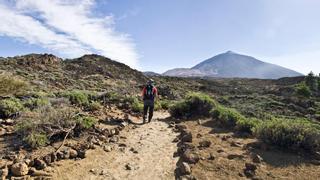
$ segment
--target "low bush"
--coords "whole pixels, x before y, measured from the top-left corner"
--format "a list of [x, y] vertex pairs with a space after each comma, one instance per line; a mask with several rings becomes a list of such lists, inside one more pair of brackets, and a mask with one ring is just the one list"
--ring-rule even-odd
[[89, 104], [89, 95], [86, 93], [82, 91], [74, 90], [75, 91], [71, 91], [67, 93], [66, 92], [66, 96], [70, 99], [68, 100], [72, 103], [71, 104], [79, 106], [85, 106]]
[[41, 147], [47, 145], [48, 143], [49, 142], [47, 137], [46, 134], [34, 132], [32, 132], [23, 139], [27, 144], [33, 148]]
[[10, 98], [8, 99], [4, 99], [0, 101], [0, 118], [9, 118], [11, 116], [24, 110], [24, 107], [19, 99], [14, 98]]
[[262, 120], [254, 118], [246, 118], [242, 119], [243, 118], [239, 119], [236, 123], [236, 129], [241, 132], [249, 132], [247, 133], [253, 134], [253, 133], [258, 125], [263, 122], [262, 121]]
[[95, 123], [96, 125], [97, 120], [95, 118], [88, 116], [80, 115], [76, 117], [76, 122], [83, 128], [88, 129], [94, 126]]
[[319, 150], [320, 146], [320, 124], [315, 124], [307, 120], [301, 119], [284, 119], [274, 118], [273, 120], [269, 120], [259, 124], [255, 129], [255, 133], [258, 138], [267, 143], [275, 145], [285, 149], [292, 148], [301, 148], [312, 151]]
[[33, 110], [43, 106], [49, 105], [49, 100], [46, 98], [32, 98], [28, 99], [25, 103], [24, 101], [24, 106], [30, 109], [31, 110]]
[[238, 121], [245, 121], [246, 118], [242, 115], [236, 110], [231, 108], [229, 108], [219, 105], [211, 112], [214, 119], [214, 120], [218, 122], [222, 125], [224, 125], [230, 127], [234, 127], [236, 126]]
[[135, 112], [143, 112], [144, 104], [137, 99], [139, 98], [135, 98], [131, 105], [132, 110]]
[[309, 98], [312, 94], [311, 90], [310, 89], [305, 83], [302, 83], [300, 84], [295, 88], [296, 92], [297, 95], [303, 97]]
[[185, 99], [179, 102], [178, 102], [171, 106], [169, 111], [171, 115], [172, 116], [176, 118], [185, 118], [202, 117], [206, 117], [210, 116], [210, 112], [212, 108], [216, 106], [216, 102], [209, 96], [201, 93], [189, 93], [185, 98]]
[[88, 104], [87, 103], [86, 110], [89, 111], [97, 111], [101, 109], [102, 107], [102, 106], [99, 102], [93, 101], [95, 102], [92, 102]]
[[172, 103], [168, 100], [161, 100], [157, 101], [159, 102], [161, 109], [168, 110], [170, 106], [170, 103]]
[[26, 82], [22, 80], [17, 77], [11, 75], [11, 74], [3, 73], [5, 74], [0, 74], [0, 96], [18, 96], [26, 94], [29, 88], [29, 84]]

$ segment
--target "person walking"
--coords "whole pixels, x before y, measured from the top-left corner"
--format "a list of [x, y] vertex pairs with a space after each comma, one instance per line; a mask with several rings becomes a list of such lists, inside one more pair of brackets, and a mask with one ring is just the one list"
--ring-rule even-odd
[[147, 114], [148, 116], [148, 123], [150, 123], [152, 119], [153, 116], [154, 106], [155, 101], [158, 95], [158, 91], [154, 84], [154, 80], [150, 79], [147, 83], [145, 87], [143, 88], [142, 93], [143, 100], [144, 104], [143, 115], [143, 124], [147, 123], [146, 122]]

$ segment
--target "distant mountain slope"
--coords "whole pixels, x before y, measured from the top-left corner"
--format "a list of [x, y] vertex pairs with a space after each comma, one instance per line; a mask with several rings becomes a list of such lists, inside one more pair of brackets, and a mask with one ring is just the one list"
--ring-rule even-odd
[[146, 71], [142, 73], [146, 76], [161, 76], [161, 74], [150, 71]]
[[206, 74], [197, 69], [181, 68], [174, 68], [176, 69], [169, 70], [162, 74], [165, 76], [169, 76], [182, 77], [189, 77], [206, 76]]
[[177, 69], [167, 71], [164, 75], [171, 76], [181, 76], [181, 74], [186, 77], [190, 76], [194, 76], [192, 72], [198, 72], [197, 76], [204, 74], [201, 76], [217, 77], [234, 78], [232, 77], [247, 78], [272, 79], [276, 79], [284, 77], [289, 77], [302, 76], [302, 74], [292, 70], [276, 65], [264, 62], [249, 56], [239, 54], [229, 51], [228, 52], [215, 56], [202, 62], [195, 66], [190, 69], [184, 69], [184, 73], [176, 70]]

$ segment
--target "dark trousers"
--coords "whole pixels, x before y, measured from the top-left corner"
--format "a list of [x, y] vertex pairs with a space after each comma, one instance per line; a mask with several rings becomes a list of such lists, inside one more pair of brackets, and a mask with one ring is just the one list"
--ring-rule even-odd
[[147, 115], [149, 111], [148, 121], [150, 122], [153, 116], [154, 106], [154, 101], [152, 100], [144, 100], [144, 104], [143, 119], [144, 123], [145, 123], [147, 116]]

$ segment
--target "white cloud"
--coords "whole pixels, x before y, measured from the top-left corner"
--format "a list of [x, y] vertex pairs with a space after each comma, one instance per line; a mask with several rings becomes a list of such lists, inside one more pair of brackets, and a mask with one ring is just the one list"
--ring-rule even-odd
[[138, 56], [135, 50], [135, 45], [127, 34], [116, 32], [114, 28], [114, 21], [112, 16], [100, 17], [96, 17], [91, 12], [92, 8], [95, 3], [95, 0], [40, 0], [17, 0], [15, 4], [10, 8], [0, 1], [0, 16], [1, 22], [0, 31], [0, 35], [10, 36], [22, 39], [32, 44], [37, 44], [49, 49], [65, 55], [68, 57], [74, 57], [89, 53], [97, 53], [122, 62], [136, 68]]

